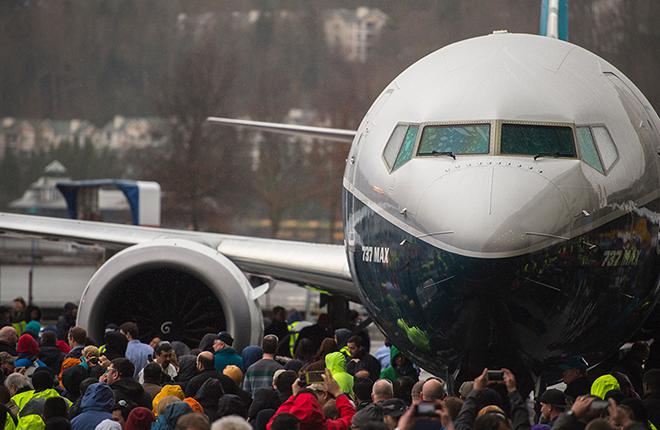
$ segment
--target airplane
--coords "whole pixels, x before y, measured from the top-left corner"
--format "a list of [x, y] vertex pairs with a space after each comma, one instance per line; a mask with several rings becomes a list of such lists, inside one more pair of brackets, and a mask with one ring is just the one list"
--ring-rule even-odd
[[[640, 90], [618, 69], [593, 53], [559, 38], [499, 32], [454, 43], [425, 56], [401, 73], [379, 95], [355, 131], [209, 117], [211, 123], [352, 142], [343, 179], [344, 245], [319, 244], [8, 214], [0, 213], [0, 233], [101, 244], [117, 251], [91, 278], [81, 298], [78, 320], [93, 337], [100, 338], [107, 323], [134, 320], [163, 338], [178, 337], [192, 343], [204, 333], [224, 329], [233, 333], [238, 347], [260, 342], [264, 323], [255, 299], [267, 291], [268, 284], [252, 288], [245, 274], [309, 285], [363, 303], [376, 324], [399, 349], [425, 369], [435, 374], [474, 375], [484, 368], [504, 366], [537, 376], [549, 365], [570, 356], [581, 355], [597, 361], [607, 357], [636, 332], [651, 315], [660, 296], [659, 271], [660, 119]], [[557, 0], [550, 0], [548, 33], [557, 34]]]

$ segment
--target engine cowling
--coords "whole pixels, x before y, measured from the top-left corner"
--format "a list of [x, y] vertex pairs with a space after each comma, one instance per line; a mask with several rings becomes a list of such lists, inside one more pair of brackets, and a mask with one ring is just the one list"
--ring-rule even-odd
[[91, 338], [101, 340], [106, 326], [111, 323], [120, 324], [126, 321], [133, 321], [138, 324], [141, 339], [146, 342], [157, 336], [164, 340], [181, 340], [195, 348], [204, 334], [228, 330], [235, 338], [234, 346], [240, 348], [247, 345], [259, 343], [263, 332], [262, 314], [253, 296], [253, 289], [246, 277], [236, 265], [217, 251], [204, 245], [186, 240], [166, 239], [147, 242], [132, 246], [116, 254], [100, 267], [87, 284], [81, 300], [78, 316], [78, 325], [86, 327]]

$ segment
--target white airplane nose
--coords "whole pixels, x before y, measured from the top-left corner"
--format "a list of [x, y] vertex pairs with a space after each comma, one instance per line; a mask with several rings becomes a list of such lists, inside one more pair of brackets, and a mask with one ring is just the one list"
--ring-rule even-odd
[[562, 192], [537, 169], [514, 163], [504, 163], [475, 167], [455, 168], [429, 185], [419, 201], [416, 219], [430, 237], [456, 252], [467, 255], [496, 258], [518, 255], [542, 246], [549, 241], [555, 241], [569, 232], [572, 219], [567, 201]]

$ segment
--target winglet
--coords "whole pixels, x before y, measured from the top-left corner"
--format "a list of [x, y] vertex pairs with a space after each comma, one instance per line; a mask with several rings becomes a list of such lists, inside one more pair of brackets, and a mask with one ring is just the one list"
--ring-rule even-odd
[[224, 125], [247, 128], [251, 129], [295, 136], [316, 138], [339, 142], [352, 142], [357, 132], [353, 130], [330, 128], [306, 126], [290, 124], [276, 123], [234, 119], [217, 117], [208, 117], [207, 121], [217, 124]]
[[542, 0], [540, 20], [540, 27], [539, 34], [544, 36], [561, 39], [562, 40], [568, 40], [568, 0]]

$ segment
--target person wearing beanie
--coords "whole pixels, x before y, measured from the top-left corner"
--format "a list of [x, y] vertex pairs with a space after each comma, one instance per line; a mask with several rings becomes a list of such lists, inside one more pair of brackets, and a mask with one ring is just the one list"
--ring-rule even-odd
[[214, 365], [217, 372], [221, 373], [227, 365], [236, 365], [242, 369], [244, 368], [243, 359], [232, 347], [234, 339], [228, 332], [222, 331], [214, 338], [212, 347], [214, 355]]
[[152, 426], [151, 430], [176, 430], [176, 425], [179, 418], [193, 412], [190, 406], [186, 403], [182, 401], [178, 401], [168, 405], [164, 412], [160, 414]]
[[335, 330], [334, 334], [334, 338], [340, 351], [345, 357], [346, 361], [350, 360], [351, 356], [347, 344], [352, 335], [351, 331], [345, 328], [340, 328]]
[[24, 330], [24, 333], [30, 334], [36, 341], [39, 341], [39, 335], [41, 330], [41, 326], [39, 322], [34, 320], [27, 323]]
[[179, 385], [165, 385], [157, 395], [153, 398], [152, 405], [153, 414], [157, 414], [158, 409], [158, 405], [161, 399], [168, 396], [173, 396], [178, 398], [183, 401], [184, 398], [186, 397], [183, 391]]
[[204, 409], [198, 401], [191, 397], [187, 397], [182, 400], [189, 405], [193, 411], [194, 412], [200, 413], [204, 413]]
[[29, 377], [39, 367], [46, 367], [45, 363], [38, 359], [38, 356], [40, 352], [40, 348], [38, 343], [31, 335], [26, 333], [19, 338], [17, 346], [17, 352], [20, 358], [16, 360], [14, 364], [16, 368], [26, 367], [24, 374]]
[[239, 396], [230, 394], [225, 394], [219, 399], [218, 404], [217, 418], [221, 418], [226, 416], [235, 415], [239, 416], [245, 419], [247, 418], [247, 409], [245, 405]]
[[243, 373], [239, 367], [234, 365], [227, 365], [223, 371], [223, 374], [229, 377], [235, 382], [237, 386], [241, 386], [241, 385], [243, 378]]
[[155, 419], [154, 415], [151, 410], [143, 407], [136, 407], [130, 412], [124, 428], [124, 430], [150, 430], [151, 426]]

